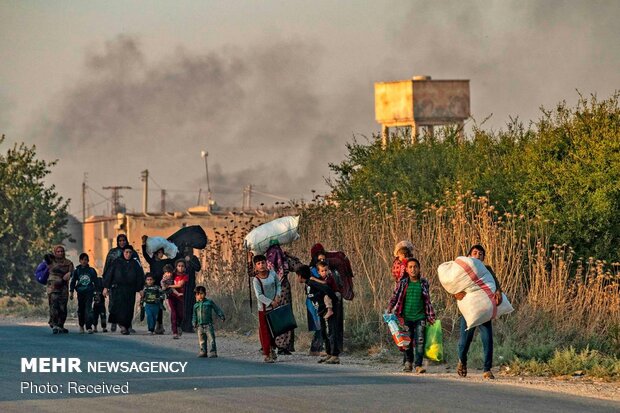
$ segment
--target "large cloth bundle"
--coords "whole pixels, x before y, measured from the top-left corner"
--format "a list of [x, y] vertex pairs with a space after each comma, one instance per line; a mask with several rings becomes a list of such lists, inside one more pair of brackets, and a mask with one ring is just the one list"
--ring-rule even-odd
[[176, 257], [178, 253], [178, 247], [173, 243], [169, 241], [162, 237], [148, 237], [146, 241], [146, 250], [150, 257], [154, 252], [158, 250], [163, 248], [164, 253], [167, 257], [172, 258]]
[[325, 254], [330, 267], [331, 268], [337, 271], [340, 278], [340, 287], [343, 299], [348, 300], [353, 300], [354, 296], [353, 283], [353, 274], [350, 261], [344, 252], [340, 251], [326, 251]]
[[383, 317], [384, 321], [387, 323], [390, 331], [395, 343], [401, 351], [407, 350], [411, 342], [411, 338], [408, 332], [402, 325], [396, 315], [391, 313], [389, 314], [384, 314]]
[[260, 254], [264, 254], [272, 243], [277, 243], [280, 245], [286, 245], [298, 239], [299, 235], [297, 230], [299, 222], [299, 217], [288, 216], [279, 218], [259, 226], [250, 231], [245, 238], [246, 245], [251, 252], [256, 255]]
[[484, 264], [478, 259], [467, 257], [459, 257], [455, 260], [443, 263], [438, 268], [439, 281], [448, 293], [455, 294], [462, 291], [466, 293], [465, 297], [457, 302], [460, 311], [465, 319], [468, 329], [482, 324], [514, 310], [506, 296], [502, 294], [502, 305], [496, 306], [494, 294], [497, 288], [493, 277]]
[[204, 249], [209, 241], [203, 228], [198, 225], [193, 225], [191, 226], [187, 226], [180, 229], [172, 235], [168, 237], [168, 241], [172, 242], [181, 250], [186, 247], [190, 247], [194, 249]]

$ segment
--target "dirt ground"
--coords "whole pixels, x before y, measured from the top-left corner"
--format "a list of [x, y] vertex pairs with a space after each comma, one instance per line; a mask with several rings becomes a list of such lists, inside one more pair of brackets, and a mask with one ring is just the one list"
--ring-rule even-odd
[[[435, 378], [450, 380], [466, 380], [470, 382], [484, 382], [493, 386], [518, 386], [546, 391], [607, 400], [620, 401], [620, 383], [596, 380], [586, 377], [561, 377], [557, 378], [537, 377], [516, 377], [494, 370], [496, 379], [492, 381], [483, 380], [481, 370], [470, 370], [467, 378], [458, 377], [455, 371], [444, 365], [426, 364], [427, 373]], [[262, 355], [259, 351], [260, 346], [258, 338], [255, 334], [240, 334], [216, 330], [217, 344], [219, 357], [258, 362], [262, 361]], [[138, 323], [135, 327], [137, 333], [127, 336], [122, 336], [118, 333], [101, 333], [83, 336], [85, 340], [95, 339], [100, 335], [126, 340], [136, 340], [158, 346], [167, 346], [198, 353], [198, 341], [195, 333], [186, 333], [178, 340], [173, 340], [168, 325], [165, 335], [149, 335], [144, 325]], [[341, 354], [341, 364], [350, 368], [378, 373], [394, 375], [413, 374], [402, 372], [401, 359], [386, 352], [380, 352], [372, 355], [349, 354], [345, 353]], [[278, 363], [309, 365], [316, 364], [318, 357], [308, 356], [309, 334], [302, 334], [296, 344], [297, 351], [291, 355], [278, 357]], [[39, 326], [47, 325], [45, 320], [28, 318], [0, 317], [0, 324], [15, 324]], [[76, 320], [68, 320], [66, 326], [70, 330], [70, 334], [79, 334]]]

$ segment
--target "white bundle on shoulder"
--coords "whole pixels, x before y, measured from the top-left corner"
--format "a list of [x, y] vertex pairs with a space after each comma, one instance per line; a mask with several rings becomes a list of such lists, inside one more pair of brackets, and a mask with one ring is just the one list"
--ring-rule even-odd
[[439, 280], [445, 290], [452, 295], [463, 291], [466, 293], [465, 297], [456, 303], [465, 320], [469, 329], [508, 313], [515, 311], [506, 296], [502, 292], [502, 303], [497, 307], [494, 295], [497, 288], [494, 278], [481, 260], [469, 257], [459, 257], [455, 260], [443, 263], [438, 268]]
[[163, 248], [165, 255], [169, 258], [175, 258], [178, 254], [178, 247], [173, 243], [162, 237], [148, 237], [146, 241], [146, 249], [148, 256], [152, 256], [154, 252], [158, 250]]

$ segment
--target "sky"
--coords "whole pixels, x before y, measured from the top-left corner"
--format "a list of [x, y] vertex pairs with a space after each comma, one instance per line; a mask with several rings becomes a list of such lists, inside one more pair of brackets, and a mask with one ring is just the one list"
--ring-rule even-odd
[[551, 108], [563, 99], [574, 105], [580, 94], [607, 98], [620, 88], [620, 2], [614, 1], [313, 1], [61, 1], [0, 1], [0, 132], [6, 135], [3, 152], [15, 141], [35, 145], [40, 158], [59, 161], [48, 178], [63, 197], [71, 199], [70, 211], [81, 218], [81, 183], [87, 173], [89, 213], [100, 214], [109, 210], [108, 193], [102, 186], [120, 185], [133, 187], [122, 194], [129, 210], [141, 210], [141, 170], [150, 170], [149, 210], [158, 211], [160, 206], [159, 189], [167, 189], [167, 209], [183, 209], [197, 203], [199, 190], [206, 191], [205, 163], [200, 151], [207, 150], [212, 196], [222, 206], [241, 206], [243, 186], [251, 184], [259, 191], [282, 198], [255, 196], [253, 202], [271, 205], [280, 199], [310, 199], [313, 191], [328, 192], [329, 163], [343, 161], [347, 145], [354, 137], [363, 142], [381, 129], [374, 119], [374, 82], [407, 79], [414, 75], [430, 75], [435, 79], [470, 79], [472, 123], [486, 120], [483, 127], [498, 131], [512, 118], [518, 117], [526, 123], [538, 119], [541, 107]]

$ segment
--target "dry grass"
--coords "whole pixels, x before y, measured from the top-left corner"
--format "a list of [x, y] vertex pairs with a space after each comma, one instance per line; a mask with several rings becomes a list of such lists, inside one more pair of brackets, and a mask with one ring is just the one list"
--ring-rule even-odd
[[[411, 239], [415, 245], [415, 255], [420, 260], [423, 273], [431, 282], [431, 293], [436, 310], [449, 336], [456, 327], [458, 312], [455, 301], [444, 292], [437, 279], [436, 268], [442, 263], [467, 253], [470, 244], [480, 243], [487, 248], [487, 263], [494, 268], [506, 293], [517, 311], [506, 318], [516, 330], [526, 328], [519, 321], [541, 316], [553, 331], [579, 334], [583, 337], [602, 337], [615, 353], [620, 351], [620, 280], [618, 263], [611, 264], [593, 259], [576, 260], [571, 249], [565, 245], [550, 245], [549, 236], [553, 226], [537, 219], [497, 211], [487, 196], [478, 196], [470, 192], [446, 193], [443, 200], [420, 211], [414, 211], [399, 203], [396, 197], [388, 194], [376, 194], [380, 206], [363, 199], [336, 205], [321, 198], [299, 208], [301, 239], [289, 247], [289, 252], [308, 262], [310, 246], [319, 241], [329, 250], [344, 250], [351, 260], [355, 274], [355, 300], [346, 303], [346, 335], [349, 348], [367, 348], [385, 341], [386, 335], [380, 318], [394, 285], [390, 273], [393, 245], [403, 239]], [[242, 245], [243, 236], [255, 225], [250, 222], [219, 234], [205, 252], [208, 264], [203, 273], [204, 280], [214, 296], [231, 297], [230, 309], [235, 315], [247, 312], [248, 285], [246, 271], [246, 256]], [[305, 320], [304, 303], [301, 288], [293, 287], [295, 307], [301, 325]], [[522, 331], [519, 335], [526, 339], [527, 333]]]

